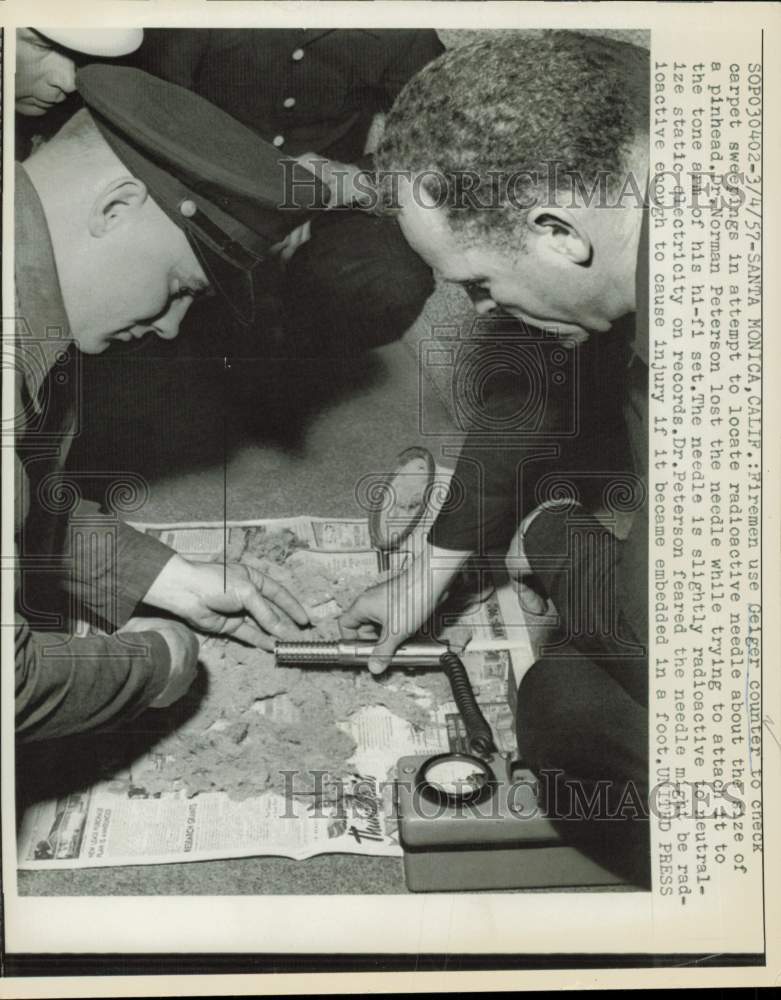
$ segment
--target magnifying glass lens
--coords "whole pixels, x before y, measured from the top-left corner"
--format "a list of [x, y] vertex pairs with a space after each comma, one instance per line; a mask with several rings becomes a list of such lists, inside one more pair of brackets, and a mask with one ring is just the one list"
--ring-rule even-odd
[[458, 795], [464, 793], [471, 794], [484, 787], [487, 782], [487, 777], [483, 772], [475, 771], [474, 766], [467, 761], [455, 760], [444, 760], [433, 765], [426, 773], [426, 779], [428, 784], [451, 795]]
[[452, 803], [471, 801], [481, 796], [493, 779], [491, 769], [478, 759], [465, 755], [446, 755], [431, 760], [420, 772], [420, 784], [429, 796]]

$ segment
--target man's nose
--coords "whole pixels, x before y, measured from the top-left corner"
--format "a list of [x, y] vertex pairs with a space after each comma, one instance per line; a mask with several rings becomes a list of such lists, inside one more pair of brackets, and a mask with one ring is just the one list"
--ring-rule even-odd
[[172, 340], [178, 335], [181, 322], [186, 314], [192, 302], [192, 296], [185, 296], [172, 302], [167, 312], [156, 321], [154, 325], [155, 331], [160, 338], [167, 340]]
[[48, 79], [49, 84], [66, 95], [74, 92], [76, 88], [76, 69], [74, 61], [66, 56], [56, 52], [53, 57], [55, 57], [51, 72]]

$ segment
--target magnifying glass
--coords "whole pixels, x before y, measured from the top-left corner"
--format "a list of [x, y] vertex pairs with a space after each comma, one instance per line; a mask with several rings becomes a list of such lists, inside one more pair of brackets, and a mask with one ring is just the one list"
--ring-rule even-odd
[[446, 753], [429, 758], [420, 768], [416, 777], [416, 786], [420, 793], [428, 800], [442, 805], [451, 806], [478, 802], [490, 796], [497, 782], [491, 767], [484, 761], [470, 754], [456, 753]]

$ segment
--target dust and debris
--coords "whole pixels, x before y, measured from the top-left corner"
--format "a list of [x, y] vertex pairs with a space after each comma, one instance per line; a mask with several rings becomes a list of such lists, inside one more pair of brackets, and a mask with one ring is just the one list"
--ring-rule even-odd
[[[211, 639], [202, 645], [201, 662], [207, 674], [206, 690], [200, 695], [188, 695], [192, 703], [179, 709], [185, 720], [172, 732], [162, 737], [132, 771], [132, 784], [144, 787], [148, 794], [179, 789], [188, 796], [211, 791], [224, 791], [237, 800], [271, 790], [284, 793], [303, 784], [312, 788], [311, 774], [320, 771], [338, 777], [345, 773], [356, 745], [349, 731], [349, 718], [363, 706], [381, 705], [420, 729], [430, 723], [430, 711], [449, 699], [449, 684], [442, 673], [415, 671], [413, 679], [395, 671], [377, 678], [365, 671], [300, 669], [275, 666], [273, 655], [228, 639]], [[337, 618], [366, 587], [383, 579], [384, 573], [333, 568], [304, 546], [292, 531], [282, 530], [253, 537], [248, 533], [238, 560], [282, 582], [309, 609], [320, 609], [313, 626], [301, 632], [301, 637], [334, 638], [338, 635]]]
[[309, 551], [307, 544], [287, 528], [254, 535], [247, 531], [242, 552], [235, 556], [241, 563], [271, 577], [295, 595], [309, 613], [313, 626], [298, 633], [295, 638], [332, 640], [339, 637], [337, 619], [341, 614], [367, 586], [387, 578], [388, 573], [378, 571], [371, 573], [335, 568], [323, 554]]

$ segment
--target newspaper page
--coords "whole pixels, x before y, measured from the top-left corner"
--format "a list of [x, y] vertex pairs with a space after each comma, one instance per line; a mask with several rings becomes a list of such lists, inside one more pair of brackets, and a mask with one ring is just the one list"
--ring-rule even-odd
[[[238, 799], [226, 791], [189, 794], [171, 778], [170, 787], [150, 791], [143, 783], [160, 768], [161, 751], [154, 742], [141, 758], [89, 788], [30, 806], [19, 824], [18, 861], [20, 869], [41, 870], [200, 861], [244, 856], [273, 855], [300, 859], [330, 853], [401, 857], [392, 793], [398, 759], [406, 755], [468, 750], [463, 721], [443, 684], [434, 692], [423, 689], [409, 673], [383, 686], [420, 700], [423, 716], [417, 723], [400, 717], [382, 703], [363, 705], [339, 723], [354, 741], [355, 749], [343, 772], [283, 770], [282, 793], [273, 791]], [[136, 525], [189, 558], [221, 562], [226, 554], [233, 559], [289, 532], [296, 538], [307, 576], [321, 573], [356, 580], [359, 589], [376, 576], [383, 555], [371, 546], [366, 520], [297, 518], [239, 523]], [[514, 725], [509, 693], [532, 661], [528, 634], [513, 584], [507, 580], [477, 597], [446, 629], [466, 640], [465, 666], [500, 753], [514, 754]], [[265, 717], [296, 723], [297, 706], [288, 699], [272, 697], [257, 704]], [[211, 652], [214, 640], [205, 640], [201, 656], [207, 670], [231, 670]], [[325, 603], [304, 605], [313, 617], [342, 611], [330, 596]], [[409, 552], [397, 555], [401, 561], [424, 542], [426, 520], [407, 541]], [[228, 715], [211, 724], [225, 728], [234, 720]]]
[[[492, 469], [511, 421], [530, 414], [552, 424], [532, 441], [552, 473], [534, 494], [542, 512], [574, 497], [568, 567], [583, 553], [571, 541], [601, 532], [579, 512], [581, 484], [615, 468], [614, 443], [625, 429], [635, 476], [603, 488], [611, 510], [632, 507], [628, 531], [609, 530], [609, 572], [627, 554], [616, 587], [549, 592], [559, 647], [524, 642], [514, 585], [497, 578], [495, 594], [458, 609], [447, 626], [456, 641], [472, 633], [463, 657], [496, 736], [511, 755], [522, 741], [574, 776], [587, 821], [603, 806], [599, 786], [642, 787], [644, 882], [522, 891], [372, 892], [255, 896], [241, 882], [253, 859], [276, 854], [336, 882], [340, 859], [370, 868], [403, 857], [388, 795], [399, 756], [463, 747], [455, 706], [421, 674], [391, 673], [388, 704], [367, 701], [328, 731], [339, 752], [336, 782], [320, 797], [285, 795], [284, 783], [234, 793], [171, 780], [169, 742], [79, 792], [53, 798], [14, 818], [14, 691], [4, 670], [3, 843], [4, 950], [12, 995], [188, 994], [310, 991], [465, 990], [766, 986], [781, 982], [779, 863], [781, 744], [779, 490], [778, 210], [781, 11], [774, 3], [302, 2], [282, 4], [151, 0], [143, 5], [6, 1], [0, 7], [3, 32], [3, 348], [18, 334], [13, 270], [36, 277], [14, 246], [14, 151], [43, 149], [37, 180], [65, 300], [74, 312], [90, 301], [107, 314], [124, 300], [101, 267], [113, 257], [61, 249], [76, 232], [58, 225], [82, 188], [45, 182], [55, 146], [40, 145], [55, 98], [29, 100], [12, 68], [23, 40], [68, 56], [74, 74], [85, 29], [221, 30], [229, 51], [184, 81], [233, 112], [257, 113], [256, 92], [270, 99], [260, 137], [284, 150], [297, 116], [315, 107], [334, 144], [325, 157], [331, 180], [376, 151], [392, 178], [407, 171], [411, 195], [393, 210], [403, 239], [436, 273], [435, 290], [403, 341], [417, 355], [416, 398], [397, 398], [348, 425], [344, 438], [390, 439], [409, 411], [438, 465], [453, 465], [458, 450], [429, 426], [425, 395], [434, 385], [477, 468], [484, 525], [509, 481], [520, 523], [520, 464], [500, 484]], [[129, 453], [143, 467], [145, 440], [167, 455], [148, 477], [183, 510], [134, 513], [140, 524], [196, 564], [237, 555], [267, 529], [288, 531], [313, 580], [404, 572], [431, 523], [392, 559], [377, 557], [364, 518], [292, 517], [279, 521], [219, 519], [229, 464], [224, 447], [208, 453], [219, 407], [162, 399], [167, 423], [154, 423], [151, 388], [132, 384], [138, 439]], [[14, 658], [12, 449], [14, 350], [3, 364], [3, 480], [3, 663]], [[517, 163], [524, 193], [536, 152], [550, 171], [574, 158], [577, 199], [563, 211], [514, 201]], [[432, 52], [402, 80], [376, 82], [381, 58], [363, 53], [393, 30], [435, 33]], [[505, 392], [495, 423], [482, 422], [490, 386], [463, 361], [476, 312], [501, 328], [492, 353]], [[289, 41], [270, 87], [246, 85], [259, 59], [245, 53], [248, 29]], [[514, 408], [507, 384], [520, 373], [502, 325], [509, 317], [531, 327], [523, 387], [527, 409]], [[618, 863], [634, 848], [626, 813], [608, 809], [598, 828]], [[284, 439], [286, 413], [305, 411], [312, 428], [327, 424], [329, 407], [296, 386], [274, 431]], [[617, 620], [636, 624], [634, 674], [603, 643]], [[316, 248], [318, 221], [287, 236], [274, 251], [297, 264]], [[589, 430], [553, 408], [573, 381], [597, 418]], [[624, 177], [618, 213], [589, 213], [605, 172]], [[307, 605], [316, 627], [328, 628], [344, 605], [324, 587]], [[346, 153], [339, 142], [368, 120], [392, 141]], [[595, 633], [569, 627], [567, 599], [606, 611]], [[124, 276], [131, 294], [138, 274], [159, 283], [149, 240]], [[264, 698], [273, 726], [303, 726], [284, 696]], [[556, 559], [528, 531], [528, 570], [544, 575]], [[221, 640], [202, 640], [201, 658], [247, 668]], [[332, 282], [345, 309], [372, 299], [350, 289], [348, 267]], [[454, 188], [421, 182], [430, 165], [461, 172]], [[501, 204], [461, 221], [453, 209], [475, 210], [482, 182]], [[374, 255], [346, 237], [323, 262]], [[616, 363], [609, 339], [630, 318], [627, 357]], [[356, 396], [378, 387], [359, 365], [363, 344], [354, 350]], [[344, 59], [309, 58], [344, 33]], [[634, 95], [629, 73], [615, 84], [616, 64], [646, 67]], [[187, 424], [208, 429], [192, 452], [180, 447]], [[307, 288], [292, 304], [325, 315], [328, 297], [317, 303]], [[103, 432], [127, 403], [120, 397], [96, 422]], [[387, 265], [387, 283], [400, 295], [413, 286]], [[313, 457], [291, 431], [286, 440], [299, 463]], [[109, 444], [93, 472], [117, 475]], [[492, 841], [493, 861], [515, 864], [512, 850]], [[319, 510], [291, 492], [283, 511]], [[547, 353], [548, 323], [566, 343]], [[118, 969], [128, 973], [105, 985], [94, 973]], [[91, 214], [81, 230], [112, 233]], [[287, 454], [271, 473], [282, 478], [294, 464]], [[313, 364], [310, 340], [299, 352], [302, 366]], [[15, 122], [11, 96], [29, 102]], [[119, 337], [137, 349], [127, 319]], [[404, 60], [420, 51], [405, 34]], [[365, 466], [345, 491], [351, 503]], [[318, 467], [324, 484], [339, 470]], [[202, 886], [185, 878], [203, 868]], [[545, 579], [553, 591], [567, 573]], [[180, 200], [170, 211], [191, 218]], [[230, 738], [217, 726], [215, 747]], [[340, 692], [355, 709], [355, 690]]]

